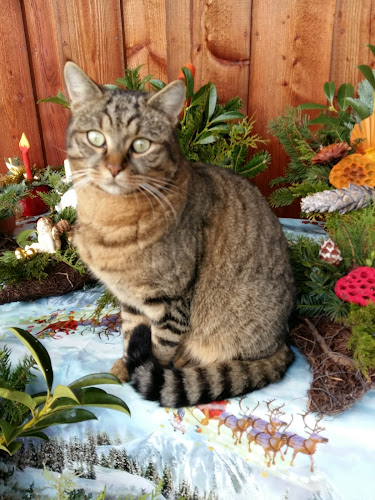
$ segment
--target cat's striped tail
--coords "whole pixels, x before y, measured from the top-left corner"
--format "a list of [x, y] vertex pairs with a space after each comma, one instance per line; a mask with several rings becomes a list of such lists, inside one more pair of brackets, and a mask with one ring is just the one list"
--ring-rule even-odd
[[126, 363], [127, 370], [134, 388], [149, 400], [158, 401], [161, 406], [176, 408], [208, 403], [215, 400], [222, 400], [232, 398], [263, 387], [271, 383], [279, 381], [294, 358], [292, 351], [285, 344], [270, 357], [252, 361], [245, 361], [235, 360], [227, 362], [215, 363], [202, 367], [185, 367], [181, 369], [166, 368], [159, 365], [152, 355], [151, 346], [151, 336], [149, 327], [145, 325], [140, 325], [132, 333], [128, 348], [128, 357]]

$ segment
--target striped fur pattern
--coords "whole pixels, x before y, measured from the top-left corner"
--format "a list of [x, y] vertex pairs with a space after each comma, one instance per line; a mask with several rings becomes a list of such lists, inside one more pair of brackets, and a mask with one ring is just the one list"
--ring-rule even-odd
[[173, 407], [192, 405], [233, 397], [280, 380], [294, 357], [286, 343], [287, 326], [294, 299], [294, 286], [286, 242], [277, 219], [256, 187], [226, 169], [187, 162], [181, 154], [175, 129], [185, 97], [185, 87], [182, 81], [173, 82], [155, 94], [102, 88], [93, 83], [74, 63], [68, 62], [65, 69], [65, 77], [72, 108], [72, 117], [67, 136], [67, 149], [78, 199], [75, 241], [81, 256], [93, 272], [118, 298], [121, 306], [124, 347], [123, 355], [111, 369], [122, 381], [131, 380], [135, 388], [148, 399], [159, 401], [161, 405]]

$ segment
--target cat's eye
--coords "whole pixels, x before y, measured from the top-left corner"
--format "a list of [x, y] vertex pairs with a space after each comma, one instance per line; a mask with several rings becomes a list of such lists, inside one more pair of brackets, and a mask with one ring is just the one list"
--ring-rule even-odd
[[132, 143], [132, 147], [135, 153], [144, 153], [149, 149], [151, 145], [151, 141], [145, 138], [138, 138]]
[[87, 133], [87, 137], [90, 144], [96, 147], [101, 147], [105, 146], [106, 142], [105, 136], [100, 132], [95, 130], [92, 130]]

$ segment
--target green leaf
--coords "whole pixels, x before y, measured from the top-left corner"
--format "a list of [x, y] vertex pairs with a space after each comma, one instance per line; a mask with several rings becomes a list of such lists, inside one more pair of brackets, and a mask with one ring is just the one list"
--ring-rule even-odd
[[8, 453], [9, 454], [11, 454], [8, 448], [5, 446], [1, 444], [0, 445], [0, 450], [2, 450]]
[[89, 420], [97, 420], [97, 417], [93, 413], [88, 411], [84, 409], [76, 409], [78, 408], [69, 409], [71, 408], [60, 411], [57, 411], [56, 413], [48, 415], [44, 417], [34, 425], [32, 429], [33, 431], [38, 430], [36, 431], [42, 430], [53, 425], [69, 424], [76, 423]]
[[20, 391], [13, 390], [7, 387], [4, 382], [0, 382], [0, 397], [13, 401], [20, 403], [28, 407], [32, 411], [34, 411], [36, 405], [30, 395], [24, 392]]
[[72, 390], [72, 389], [66, 386], [61, 385], [57, 385], [59, 386], [56, 386], [53, 392], [53, 396], [52, 401], [53, 402], [60, 398], [67, 398], [73, 400], [78, 404], [80, 403], [80, 402], [75, 394]]
[[13, 438], [15, 427], [5, 420], [4, 419], [0, 419], [0, 427], [3, 435], [5, 439], [7, 445], [9, 445]]
[[84, 376], [71, 383], [68, 387], [72, 389], [76, 389], [86, 387], [93, 385], [98, 385], [111, 384], [122, 385], [122, 382], [114, 375], [110, 373], [98, 373]]
[[53, 372], [50, 358], [47, 351], [41, 343], [32, 335], [28, 332], [20, 328], [10, 327], [9, 330], [16, 335], [27, 348], [30, 352], [37, 363], [45, 379], [47, 384], [48, 390], [52, 390], [51, 389], [53, 382]]
[[375, 56], [375, 46], [370, 44], [367, 44], [367, 47], [370, 49], [374, 56]]
[[154, 79], [154, 78], [149, 81], [149, 85], [155, 90], [158, 91], [164, 88], [166, 85], [165, 83], [158, 79]]
[[140, 90], [143, 91], [147, 82], [152, 79], [152, 75], [148, 75], [146, 76], [141, 80], [140, 85]]
[[102, 407], [119, 411], [130, 415], [130, 411], [126, 403], [116, 396], [108, 394], [103, 390], [98, 388], [94, 388], [90, 387], [92, 388], [83, 389], [79, 396], [80, 400], [82, 406]]
[[331, 81], [332, 82], [325, 82], [324, 87], [324, 91], [327, 98], [330, 103], [333, 101], [335, 93], [335, 82]]
[[194, 90], [194, 80], [191, 72], [188, 68], [184, 67], [181, 68], [185, 78], [186, 90], [186, 99], [188, 100], [192, 97]]
[[300, 104], [297, 108], [299, 110], [318, 109], [328, 109], [328, 107], [327, 106], [316, 103], [302, 103], [304, 104]]
[[6, 447], [0, 444], [0, 449], [4, 450], [5, 451], [10, 455], [13, 455], [18, 449], [22, 447], [22, 443], [18, 441], [15, 441], [11, 443]]
[[114, 84], [104, 84], [103, 87], [104, 87], [111, 90], [117, 90], [118, 88], [118, 86]]
[[225, 123], [221, 123], [221, 124], [210, 127], [208, 129], [210, 132], [215, 131], [218, 133], [228, 134], [232, 129], [231, 125]]
[[127, 88], [128, 81], [124, 78], [120, 77], [115, 80], [116, 83], [123, 86]]
[[28, 431], [22, 432], [19, 435], [19, 437], [32, 437], [42, 439], [46, 441], [49, 441], [49, 437], [44, 433], [40, 431], [26, 430]]
[[34, 229], [30, 229], [28, 230], [24, 230], [20, 232], [17, 236], [16, 241], [19, 246], [20, 247], [24, 248], [27, 244], [30, 244], [29, 236], [34, 233], [36, 233], [36, 230]]
[[363, 102], [358, 99], [350, 98], [352, 97], [347, 97], [346, 100], [362, 120], [370, 116], [371, 112], [369, 109]]
[[222, 121], [226, 121], [236, 119], [243, 119], [244, 117], [245, 116], [241, 113], [237, 111], [228, 111], [217, 116], [210, 122], [213, 123], [214, 123]]
[[216, 107], [217, 99], [217, 92], [216, 88], [214, 84], [212, 84], [211, 87], [209, 94], [208, 103], [208, 119], [210, 119], [214, 112]]
[[71, 407], [75, 407], [81, 403], [76, 404], [78, 402], [74, 399], [62, 397], [57, 399], [52, 403], [51, 408], [53, 410], [62, 410]]
[[358, 68], [369, 82], [373, 89], [375, 90], [375, 78], [371, 68], [367, 65], [359, 65]]
[[35, 403], [35, 407], [37, 407], [44, 403], [46, 403], [45, 402], [47, 398], [47, 393], [45, 392], [41, 392], [43, 393], [38, 393], [31, 396], [33, 400]]
[[210, 132], [206, 132], [202, 134], [202, 135], [196, 142], [196, 144], [209, 144], [215, 142], [216, 140], [215, 136], [213, 136]]
[[70, 109], [70, 105], [64, 96], [62, 98], [61, 95], [62, 95], [59, 91], [58, 96], [54, 96], [38, 100], [37, 103], [54, 103], [60, 105], [65, 108]]
[[204, 98], [207, 99], [208, 94], [212, 84], [210, 83], [203, 85], [192, 97], [192, 100], [190, 106], [195, 103], [204, 104], [199, 101]]
[[339, 87], [337, 97], [337, 101], [339, 106], [341, 110], [345, 111], [348, 108], [349, 104], [347, 101], [348, 96], [349, 97], [353, 97], [354, 93], [354, 88], [352, 84], [348, 83], [344, 83]]

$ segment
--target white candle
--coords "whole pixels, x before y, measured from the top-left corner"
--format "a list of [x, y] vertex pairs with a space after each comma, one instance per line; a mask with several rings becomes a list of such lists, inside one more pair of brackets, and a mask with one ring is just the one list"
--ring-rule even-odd
[[68, 182], [72, 181], [72, 173], [68, 158], [64, 160], [64, 165], [66, 181]]

